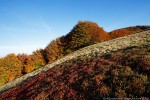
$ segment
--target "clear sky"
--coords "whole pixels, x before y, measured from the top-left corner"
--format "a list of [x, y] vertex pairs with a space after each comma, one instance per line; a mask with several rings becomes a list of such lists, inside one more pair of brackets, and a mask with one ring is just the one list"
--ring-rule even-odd
[[96, 22], [99, 26], [103, 27], [106, 31], [110, 31], [116, 29], [129, 26], [142, 25], [150, 25], [150, 0], [0, 0], [0, 57], [2, 57], [9, 53], [24, 53], [31, 54], [31, 52], [37, 49], [42, 48], [49, 44], [51, 40], [68, 33], [78, 21], [91, 21]]

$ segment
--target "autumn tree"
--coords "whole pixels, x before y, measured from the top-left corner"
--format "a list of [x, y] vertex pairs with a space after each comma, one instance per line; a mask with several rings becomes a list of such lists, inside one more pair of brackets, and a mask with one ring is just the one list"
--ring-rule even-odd
[[86, 46], [99, 42], [106, 41], [104, 40], [109, 40], [110, 38], [109, 34], [106, 34], [108, 33], [104, 31], [103, 28], [99, 27], [96, 23], [88, 21], [80, 21], [71, 31], [66, 37], [67, 40], [68, 38], [68, 45], [66, 47], [68, 48], [65, 50], [69, 49], [73, 50], [73, 51]]
[[15, 54], [8, 54], [8, 55], [0, 60], [0, 83], [1, 85], [16, 78], [21, 76], [22, 74], [22, 64], [20, 60], [19, 60]]
[[63, 42], [62, 44], [61, 38], [57, 38], [57, 39], [52, 41], [45, 49], [46, 56], [49, 64], [50, 63], [51, 63], [56, 60], [62, 57], [63, 57], [63, 47], [64, 49]]
[[9, 75], [8, 75], [6, 70], [2, 67], [0, 65], [0, 85], [2, 85], [9, 81]]
[[21, 61], [23, 70], [22, 69], [22, 74], [25, 74], [25, 67], [27, 63], [28, 55], [26, 54], [19, 54], [18, 53], [17, 58]]
[[26, 54], [18, 54], [17, 57], [22, 63], [25, 63], [28, 57], [28, 55]]
[[6, 83], [7, 81], [8, 83], [9, 77], [9, 76], [6, 71], [2, 65], [3, 59], [0, 59], [0, 66], [1, 64], [0, 69], [0, 85], [2, 85]]
[[39, 49], [41, 50], [35, 50], [37, 51], [33, 52], [33, 54], [28, 57], [26, 63], [24, 70], [26, 70], [23, 72], [27, 73], [32, 72], [32, 71], [41, 67], [45, 65], [46, 64], [45, 59], [44, 53], [43, 49]]

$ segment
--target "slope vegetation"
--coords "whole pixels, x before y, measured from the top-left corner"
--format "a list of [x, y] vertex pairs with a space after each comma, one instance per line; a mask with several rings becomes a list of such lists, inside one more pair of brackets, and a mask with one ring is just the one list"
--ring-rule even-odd
[[109, 41], [93, 45], [79, 50], [57, 61], [38, 70], [28, 74], [24, 77], [5, 85], [5, 86], [0, 87], [1, 90], [0, 99], [38, 99], [36, 100], [43, 99], [52, 99], [56, 100], [61, 99], [101, 99], [105, 97], [149, 97], [150, 89], [150, 73], [149, 75], [150, 67], [150, 37], [150, 31], [143, 31], [145, 32], [138, 33], [124, 37], [119, 38]]

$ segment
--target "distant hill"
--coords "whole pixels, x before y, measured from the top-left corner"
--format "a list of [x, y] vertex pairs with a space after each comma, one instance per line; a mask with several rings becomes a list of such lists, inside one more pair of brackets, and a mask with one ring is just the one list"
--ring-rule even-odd
[[90, 99], [94, 100], [108, 98], [121, 98], [125, 97], [132, 98], [144, 98], [149, 99], [150, 87], [150, 73], [149, 75], [150, 67], [150, 31], [145, 31], [122, 37], [108, 41], [92, 45], [81, 49], [55, 62], [35, 71], [24, 76], [1, 87], [0, 88], [0, 99], [39, 99], [37, 100], [44, 99], [52, 99], [56, 100], [61, 99]]
[[132, 34], [143, 31], [148, 30], [150, 29], [150, 26], [135, 26], [131, 27], [128, 27], [120, 29], [117, 29], [110, 32], [109, 33], [111, 36], [111, 38], [116, 38], [121, 37], [127, 35]]

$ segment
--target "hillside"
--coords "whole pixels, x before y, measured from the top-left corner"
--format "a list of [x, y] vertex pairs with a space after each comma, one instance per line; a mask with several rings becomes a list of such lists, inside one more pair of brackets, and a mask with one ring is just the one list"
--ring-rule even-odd
[[41, 68], [9, 83], [0, 87], [0, 99], [56, 99], [54, 100], [63, 99], [101, 99], [105, 97], [149, 97], [150, 89], [150, 73], [149, 75], [150, 67], [150, 37], [150, 31], [146, 31], [134, 34], [104, 42], [92, 45], [79, 50], [51, 64]]
[[0, 86], [5, 84], [24, 75], [34, 71], [35, 70], [40, 68], [48, 64], [50, 64], [68, 55], [73, 53], [73, 52], [85, 47], [88, 46], [98, 43], [104, 42], [110, 40], [120, 37], [135, 33], [144, 31], [149, 29], [150, 27], [150, 26], [136, 26], [119, 29], [115, 30], [111, 32], [107, 32], [95, 22], [87, 21], [79, 21], [72, 29], [69, 33], [64, 36], [62, 36], [52, 41], [43, 49], [39, 49], [35, 51], [30, 55], [24, 54], [20, 54], [16, 55], [12, 53], [2, 58], [0, 58]]

